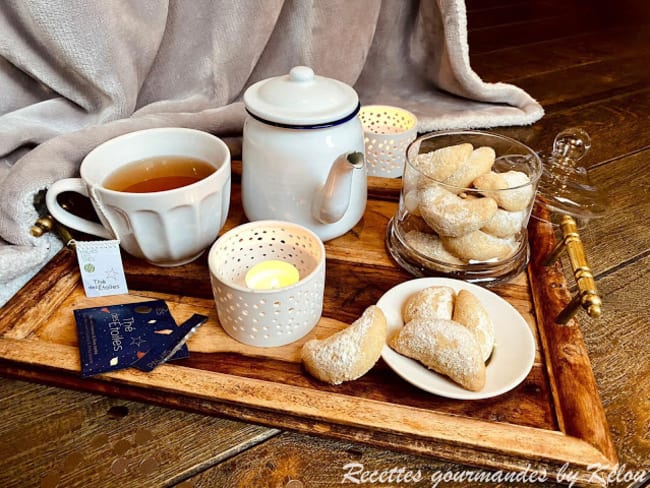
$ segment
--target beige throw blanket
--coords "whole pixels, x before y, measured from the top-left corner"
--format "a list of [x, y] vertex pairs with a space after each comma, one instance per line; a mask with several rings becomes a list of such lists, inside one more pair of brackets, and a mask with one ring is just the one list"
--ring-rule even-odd
[[333, 77], [356, 87], [363, 104], [388, 104], [406, 107], [418, 116], [420, 133], [438, 129], [531, 124], [543, 115], [542, 107], [518, 87], [501, 83], [485, 84], [469, 66], [465, 4], [458, 0], [32, 0], [4, 0], [0, 9], [0, 305], [62, 246], [53, 235], [35, 239], [28, 231], [38, 216], [33, 204], [34, 196], [57, 179], [76, 176], [81, 159], [92, 147], [116, 135], [147, 127], [182, 126], [197, 128], [228, 138], [241, 136], [245, 112], [240, 98], [247, 87], [257, 80], [286, 73], [295, 65], [310, 65], [318, 75]]

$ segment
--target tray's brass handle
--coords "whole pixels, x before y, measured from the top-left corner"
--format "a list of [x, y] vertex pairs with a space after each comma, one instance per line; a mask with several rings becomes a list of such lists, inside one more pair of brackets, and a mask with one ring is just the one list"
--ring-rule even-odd
[[40, 237], [46, 233], [51, 231], [54, 226], [54, 220], [50, 215], [46, 215], [37, 219], [30, 229], [31, 235], [35, 237]]
[[[46, 190], [42, 190], [35, 195], [34, 202], [35, 210], [39, 213], [39, 217], [30, 228], [30, 234], [35, 237], [39, 238], [48, 233], [54, 231], [59, 237], [66, 247], [71, 248], [75, 248], [75, 240], [71, 231], [53, 218], [48, 212], [45, 203], [45, 196]], [[69, 211], [75, 205], [68, 199], [60, 203], [62, 207]]]
[[46, 233], [54, 230], [59, 236], [66, 246], [66, 247], [73, 248], [75, 247], [74, 238], [68, 229], [57, 221], [49, 214], [37, 219], [30, 229], [30, 233], [35, 237], [40, 237]]
[[556, 319], [556, 323], [565, 324], [574, 316], [581, 305], [590, 317], [595, 318], [602, 316], [602, 301], [598, 293], [593, 275], [587, 261], [583, 245], [578, 232], [575, 220], [570, 215], [562, 215], [560, 226], [563, 238], [556, 246], [543, 263], [547, 266], [553, 264], [557, 259], [562, 249], [566, 248], [573, 273], [578, 287], [578, 291], [571, 301], [560, 313]]

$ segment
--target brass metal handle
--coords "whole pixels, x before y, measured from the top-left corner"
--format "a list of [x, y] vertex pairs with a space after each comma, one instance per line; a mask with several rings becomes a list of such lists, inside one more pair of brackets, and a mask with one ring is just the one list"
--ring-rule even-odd
[[40, 237], [46, 233], [51, 231], [54, 226], [54, 220], [51, 216], [47, 215], [37, 219], [30, 229], [31, 235], [35, 237]]
[[598, 293], [593, 275], [587, 261], [583, 245], [578, 232], [575, 220], [571, 216], [564, 214], [561, 219], [560, 226], [563, 238], [556, 246], [544, 262], [546, 266], [553, 264], [558, 258], [561, 251], [566, 248], [573, 273], [578, 289], [577, 293], [556, 319], [556, 323], [565, 324], [574, 316], [581, 305], [590, 317], [595, 318], [602, 316], [602, 301]]
[[49, 214], [38, 219], [30, 229], [30, 233], [35, 237], [40, 237], [46, 233], [54, 230], [66, 246], [70, 248], [74, 248], [74, 238], [68, 229], [57, 221]]

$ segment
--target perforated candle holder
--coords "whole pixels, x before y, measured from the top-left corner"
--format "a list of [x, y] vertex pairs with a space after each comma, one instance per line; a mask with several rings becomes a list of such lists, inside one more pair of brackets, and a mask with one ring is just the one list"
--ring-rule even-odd
[[[282, 221], [265, 220], [247, 223], [234, 228], [221, 236], [210, 249], [208, 260], [212, 289], [220, 324], [231, 337], [245, 344], [262, 347], [282, 346], [298, 340], [310, 332], [320, 319], [322, 312], [325, 278], [325, 248], [318, 236], [304, 226]], [[299, 281], [286, 287], [271, 289], [254, 289], [247, 286], [245, 278], [248, 271], [257, 264], [268, 260], [280, 260], [295, 266], [299, 273]]]
[[417, 136], [417, 118], [410, 112], [398, 107], [382, 105], [369, 105], [361, 108], [359, 115], [363, 126], [367, 168], [368, 175], [381, 177], [392, 178], [400, 177], [403, 173], [407, 147]]

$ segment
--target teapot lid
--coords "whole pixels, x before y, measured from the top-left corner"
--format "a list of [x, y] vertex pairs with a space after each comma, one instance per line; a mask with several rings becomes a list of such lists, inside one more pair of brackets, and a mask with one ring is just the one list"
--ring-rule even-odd
[[288, 74], [260, 81], [252, 85], [245, 91], [243, 99], [249, 113], [254, 116], [265, 121], [282, 125], [298, 126], [333, 125], [344, 121], [355, 116], [359, 109], [359, 99], [355, 90], [350, 86], [340, 81], [331, 78], [315, 75], [313, 70], [306, 66], [295, 66]]

